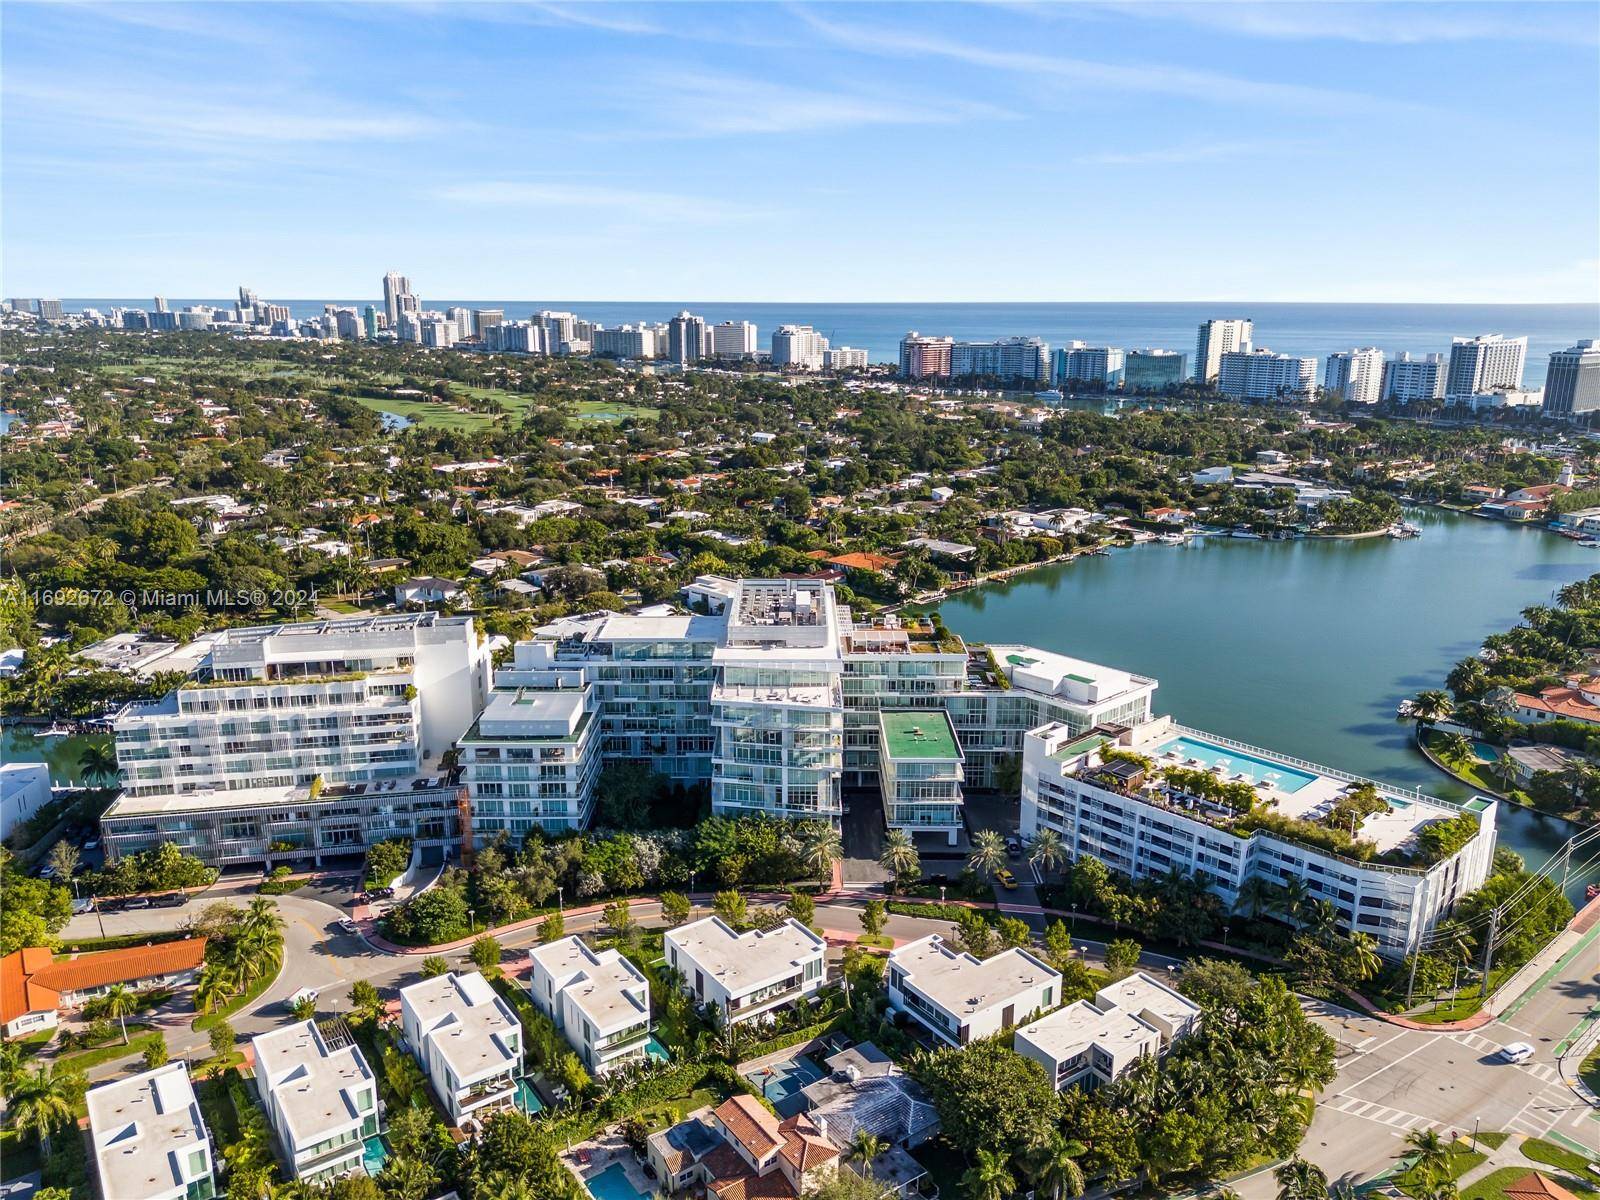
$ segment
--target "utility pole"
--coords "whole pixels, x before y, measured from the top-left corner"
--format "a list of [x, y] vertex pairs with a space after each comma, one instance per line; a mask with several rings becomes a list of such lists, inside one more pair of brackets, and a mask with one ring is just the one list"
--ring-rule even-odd
[[1487, 998], [1497, 929], [1500, 917], [1500, 911], [1498, 907], [1491, 910], [1488, 931], [1485, 947], [1482, 985], [1480, 994], [1481, 998]]
[[1407, 1009], [1411, 1008], [1415, 976], [1418, 962], [1422, 953], [1419, 942], [1418, 948], [1412, 952], [1407, 987], [1405, 1005]]

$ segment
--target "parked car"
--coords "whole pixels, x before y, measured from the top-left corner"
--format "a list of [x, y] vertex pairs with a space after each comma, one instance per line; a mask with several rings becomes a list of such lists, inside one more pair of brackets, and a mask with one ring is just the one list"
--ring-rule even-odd
[[147, 896], [140, 895], [127, 898], [122, 906], [128, 910], [142, 910], [152, 908], [152, 900]]
[[346, 917], [340, 919], [337, 924], [342, 931], [353, 934], [358, 932], [358, 927], [356, 922], [350, 918]]
[[127, 906], [127, 901], [119, 896], [95, 900], [95, 905], [100, 913], [113, 913], [123, 911]]
[[995, 878], [1005, 889], [1010, 890], [1016, 889], [1018, 885], [1015, 877], [1009, 869], [1002, 869], [996, 873]]
[[1021, 856], [1023, 847], [1020, 839], [1015, 836], [1007, 837], [1006, 844], [1006, 849], [1009, 856], [1015, 858]]
[[83, 843], [82, 849], [86, 851], [93, 851], [99, 849], [100, 843], [98, 838], [92, 838]]
[[1525, 1042], [1514, 1042], [1504, 1046], [1499, 1052], [1499, 1057], [1504, 1061], [1510, 1063], [1521, 1063], [1533, 1058], [1536, 1049], [1530, 1044]]
[[190, 897], [184, 892], [174, 892], [160, 895], [151, 898], [150, 902], [153, 907], [161, 908], [180, 907], [188, 903]]

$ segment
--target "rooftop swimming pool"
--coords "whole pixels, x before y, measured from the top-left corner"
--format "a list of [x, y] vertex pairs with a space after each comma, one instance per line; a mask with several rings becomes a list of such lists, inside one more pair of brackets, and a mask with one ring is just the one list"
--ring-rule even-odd
[[1243, 774], [1252, 784], [1265, 782], [1290, 795], [1313, 782], [1317, 777], [1307, 772], [1262, 758], [1234, 748], [1218, 745], [1183, 735], [1165, 742], [1155, 750], [1154, 757], [1159, 761], [1169, 752], [1176, 755], [1181, 764], [1193, 766], [1197, 764], [1203, 769], [1221, 768], [1228, 778]]

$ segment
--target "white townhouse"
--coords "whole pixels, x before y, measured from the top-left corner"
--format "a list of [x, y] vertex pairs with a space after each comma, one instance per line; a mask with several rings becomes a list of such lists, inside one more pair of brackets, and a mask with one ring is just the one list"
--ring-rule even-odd
[[380, 1133], [380, 1116], [377, 1083], [359, 1048], [351, 1041], [333, 1036], [309, 1019], [253, 1038], [256, 1086], [280, 1152], [295, 1179], [318, 1183], [362, 1169], [364, 1141]]
[[479, 972], [460, 974], [452, 972], [409, 985], [400, 991], [402, 1031], [412, 1053], [423, 1068], [453, 1122], [458, 1125], [488, 1112], [513, 1106], [522, 1064], [522, 1028], [514, 1013]]
[[895, 949], [889, 956], [887, 981], [890, 1006], [908, 1015], [944, 1041], [959, 1046], [1009, 1030], [1031, 1015], [1054, 1008], [1061, 998], [1061, 974], [1028, 951], [1013, 947], [985, 960], [951, 949], [940, 935], [934, 934]]
[[651, 1029], [648, 980], [636, 966], [616, 949], [592, 950], [579, 936], [571, 936], [529, 950], [531, 972], [527, 987], [536, 1006], [553, 1020], [591, 1072], [600, 1076], [620, 1062], [645, 1057]]
[[818, 934], [792, 918], [770, 930], [736, 931], [715, 915], [665, 932], [664, 945], [668, 965], [682, 975], [683, 989], [701, 1005], [720, 1008], [730, 1024], [744, 1022], [815, 993], [823, 986], [826, 974], [825, 961], [826, 943]]
[[[1070, 859], [1089, 855], [1132, 877], [1159, 876], [1173, 869], [1201, 880], [1231, 906], [1246, 880], [1257, 876], [1279, 886], [1292, 879], [1302, 882], [1312, 898], [1332, 903], [1343, 928], [1373, 935], [1380, 953], [1394, 959], [1409, 953], [1460, 898], [1483, 883], [1492, 868], [1497, 805], [1481, 795], [1460, 806], [1414, 791], [1396, 788], [1182, 726], [1163, 716], [1135, 725], [1101, 726], [1087, 733], [1056, 725], [1044, 725], [1027, 735], [1022, 770], [1021, 833], [1026, 838], [1047, 827], [1061, 834]], [[1344, 802], [1374, 787], [1382, 806], [1357, 816]], [[1329, 834], [1353, 832], [1357, 842], [1346, 854], [1329, 848]], [[1430, 851], [1431, 827], [1452, 822], [1443, 852]], [[1249, 810], [1217, 798], [1224, 789], [1246, 802]]]
[[1015, 1051], [1040, 1063], [1056, 1090], [1075, 1085], [1091, 1087], [1112, 1082], [1121, 1076], [1139, 1057], [1160, 1054], [1176, 1040], [1199, 1028], [1201, 1009], [1185, 997], [1144, 973], [1136, 972], [1101, 989], [1093, 1001], [1076, 1001], [1016, 1029], [1013, 1042]]
[[86, 1099], [97, 1184], [102, 1200], [208, 1200], [216, 1194], [210, 1139], [185, 1064], [173, 1063], [89, 1089]]

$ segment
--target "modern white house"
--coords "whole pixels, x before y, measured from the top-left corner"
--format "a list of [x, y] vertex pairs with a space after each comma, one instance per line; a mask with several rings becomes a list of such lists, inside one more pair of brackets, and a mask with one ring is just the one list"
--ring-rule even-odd
[[1141, 1056], [1161, 1054], [1172, 1042], [1198, 1028], [1202, 1012], [1196, 1004], [1147, 975], [1137, 972], [1102, 988], [1093, 1001], [1077, 1001], [1017, 1028], [1013, 1041], [1015, 1051], [1040, 1063], [1057, 1091], [1070, 1086], [1092, 1087], [1115, 1081]]
[[101, 820], [108, 856], [113, 859], [169, 841], [215, 865], [260, 861], [268, 854], [316, 862], [323, 854], [359, 853], [373, 842], [402, 835], [435, 850], [459, 845], [459, 789], [449, 785], [441, 761], [482, 710], [488, 694], [491, 655], [472, 618], [413, 613], [230, 629], [217, 635], [193, 677], [158, 700], [126, 704], [112, 718], [123, 791]]
[[184, 1063], [171, 1064], [91, 1088], [86, 1097], [96, 1183], [102, 1200], [208, 1200], [216, 1194], [210, 1139]]
[[13, 830], [49, 804], [52, 796], [50, 766], [45, 763], [8, 762], [0, 765], [0, 839], [7, 838]]
[[514, 1013], [480, 973], [449, 973], [409, 985], [400, 991], [402, 1031], [411, 1052], [423, 1068], [452, 1121], [458, 1125], [496, 1110], [513, 1106], [523, 1057], [522, 1028]]
[[279, 1151], [295, 1179], [319, 1183], [362, 1168], [364, 1141], [380, 1132], [380, 1112], [376, 1079], [355, 1042], [334, 1038], [309, 1019], [253, 1038], [256, 1086]]
[[[1022, 772], [1021, 834], [1027, 838], [1046, 828], [1061, 833], [1069, 858], [1088, 855], [1136, 879], [1175, 870], [1202, 880], [1230, 906], [1246, 880], [1257, 876], [1279, 885], [1290, 879], [1301, 880], [1312, 898], [1332, 903], [1344, 928], [1373, 935], [1379, 953], [1395, 959], [1409, 953], [1457, 900], [1483, 883], [1492, 868], [1497, 805], [1483, 796], [1458, 806], [1415, 791], [1395, 788], [1176, 724], [1169, 716], [1132, 725], [1102, 726], [1087, 733], [1056, 725], [1044, 725], [1027, 735]], [[1349, 796], [1373, 787], [1383, 806], [1358, 816], [1340, 805]], [[1455, 849], [1441, 857], [1427, 850], [1437, 837], [1429, 828], [1449, 821]], [[1352, 835], [1347, 854], [1329, 848], [1329, 834]], [[1225, 787], [1234, 800], [1217, 799]]]
[[887, 979], [889, 1004], [947, 1043], [958, 1046], [1011, 1029], [1034, 1014], [1051, 1010], [1061, 1001], [1061, 974], [1030, 952], [1015, 947], [983, 960], [949, 947], [941, 935], [933, 934], [896, 949], [889, 956]]
[[649, 985], [643, 973], [616, 949], [592, 950], [580, 937], [572, 936], [530, 949], [531, 972], [527, 987], [535, 1005], [555, 1023], [593, 1074], [604, 1074], [619, 1062], [644, 1058], [651, 1031]]
[[665, 932], [664, 947], [668, 965], [682, 975], [683, 989], [701, 1005], [720, 1009], [730, 1024], [742, 1023], [817, 992], [825, 982], [825, 942], [818, 934], [792, 918], [770, 930], [736, 931], [715, 915]]

